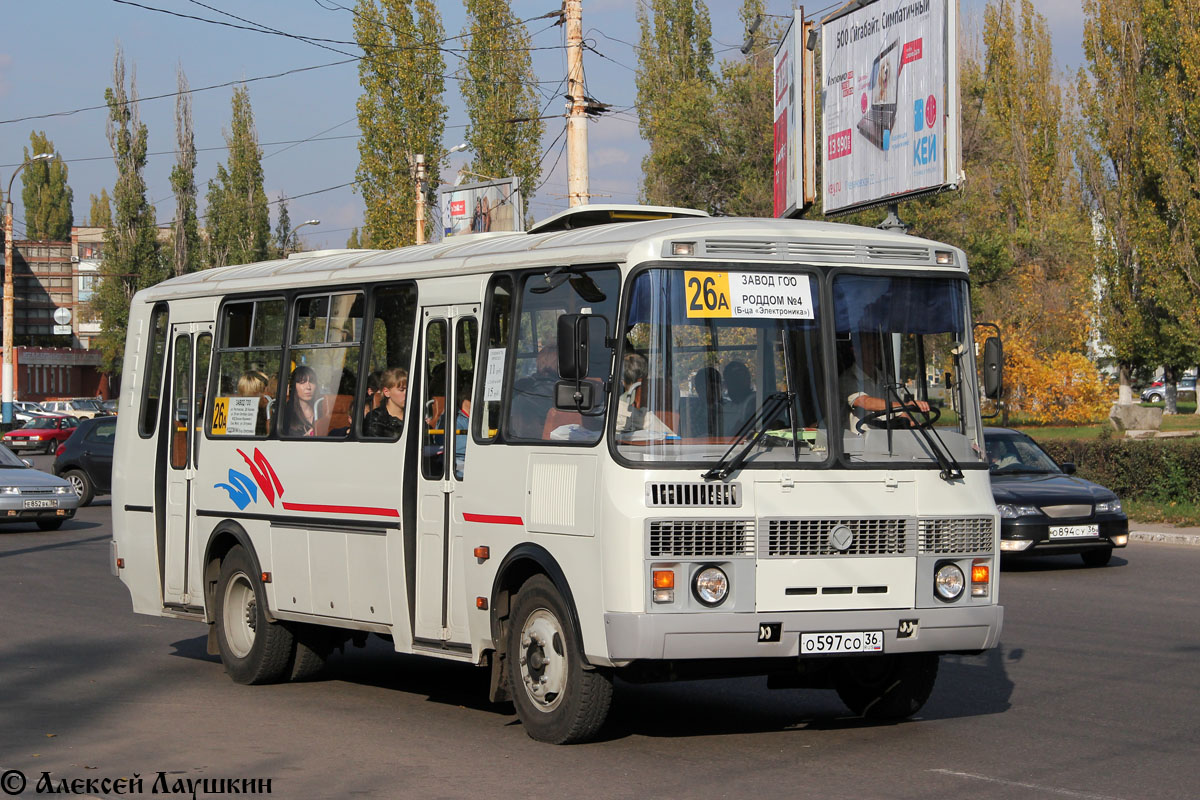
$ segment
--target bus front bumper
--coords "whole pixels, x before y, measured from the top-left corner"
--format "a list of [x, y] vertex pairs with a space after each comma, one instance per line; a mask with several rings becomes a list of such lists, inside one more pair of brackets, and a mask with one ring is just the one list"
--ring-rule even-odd
[[605, 620], [609, 660], [616, 666], [636, 660], [784, 657], [799, 657], [801, 633], [844, 633], [882, 631], [884, 653], [940, 652], [975, 652], [992, 648], [998, 643], [1003, 621], [1002, 605], [897, 610], [755, 613], [606, 613]]

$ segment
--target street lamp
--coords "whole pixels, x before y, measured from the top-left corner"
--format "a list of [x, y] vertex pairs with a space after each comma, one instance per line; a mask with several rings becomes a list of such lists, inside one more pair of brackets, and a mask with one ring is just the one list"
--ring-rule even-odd
[[2, 415], [0, 419], [5, 425], [11, 423], [13, 416], [13, 316], [14, 312], [13, 265], [13, 204], [11, 198], [13, 182], [23, 168], [36, 161], [49, 160], [56, 156], [52, 153], [39, 153], [26, 160], [13, 173], [8, 184], [8, 190], [5, 196], [5, 242], [3, 316], [3, 341], [2, 374]]
[[301, 228], [308, 225], [319, 225], [322, 220], [316, 219], [311, 219], [301, 223], [292, 229], [289, 240], [295, 239], [298, 245], [298, 239], [296, 236], [296, 232]]

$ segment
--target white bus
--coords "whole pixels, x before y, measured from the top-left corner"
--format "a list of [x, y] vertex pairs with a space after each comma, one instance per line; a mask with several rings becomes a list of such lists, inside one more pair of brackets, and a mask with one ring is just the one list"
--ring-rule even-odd
[[771, 688], [833, 688], [854, 713], [881, 718], [908, 717], [927, 701], [942, 653], [977, 653], [997, 644], [1003, 618], [996, 587], [998, 519], [988, 484], [965, 255], [952, 246], [872, 229], [810, 222], [715, 217], [681, 209], [587, 206], [557, 215], [524, 233], [482, 235], [391, 251], [333, 251], [188, 274], [139, 292], [131, 302], [114, 470], [113, 568], [129, 589], [135, 612], [207, 622], [210, 647], [237, 683], [262, 683], [311, 677], [334, 647], [377, 633], [402, 651], [488, 667], [493, 701], [511, 700], [531, 737], [559, 744], [593, 737], [608, 714], [614, 677], [640, 682], [731, 675], [768, 674]]

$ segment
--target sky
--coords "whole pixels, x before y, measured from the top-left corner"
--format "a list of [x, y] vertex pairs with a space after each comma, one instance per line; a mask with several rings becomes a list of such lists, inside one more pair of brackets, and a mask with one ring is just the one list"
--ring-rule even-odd
[[[168, 177], [174, 162], [176, 69], [183, 68], [191, 87], [201, 214], [207, 183], [227, 157], [223, 140], [230, 121], [231, 82], [247, 80], [262, 152], [266, 192], [271, 201], [287, 194], [291, 224], [320, 219], [298, 233], [308, 250], [344, 246], [351, 229], [362, 224], [363, 203], [351, 185], [358, 163], [355, 102], [360, 92], [356, 62], [327, 66], [348, 56], [289, 37], [237, 29], [176, 16], [188, 15], [242, 26], [229, 13], [288, 34], [352, 42], [351, 0], [135, 0], [9, 0], [0, 50], [0, 190], [23, 160], [31, 131], [44, 131], [68, 165], [76, 225], [89, 213], [89, 196], [111, 188], [117, 175], [105, 133], [104, 90], [111, 85], [115, 46], [123, 48], [127, 74], [136, 73], [141, 118], [149, 131], [148, 194], [160, 222], [172, 220], [174, 204]], [[640, 164], [647, 147], [639, 137], [636, 113], [636, 0], [583, 0], [583, 29], [592, 50], [584, 53], [587, 94], [619, 110], [589, 124], [589, 177], [593, 203], [635, 203], [638, 199]], [[549, 19], [529, 22], [537, 80], [546, 114], [563, 110], [561, 81], [565, 75], [564, 31]], [[1082, 64], [1080, 0], [1032, 0], [1051, 30], [1058, 68], [1072, 72]], [[528, 206], [535, 220], [566, 209], [565, 155], [556, 140], [565, 123], [546, 120], [544, 182]], [[737, 59], [743, 36], [737, 0], [708, 0], [716, 59]], [[454, 79], [446, 81], [449, 110], [444, 144], [447, 149], [461, 142], [467, 120]], [[465, 18], [461, 0], [438, 1], [447, 37], [463, 32]], [[525, 20], [558, 9], [560, 0], [512, 0], [515, 16]], [[959, 0], [964, 32], [978, 31], [985, 0]], [[19, 177], [13, 188], [17, 239], [24, 234]], [[767, 0], [769, 14], [791, 15], [791, 0]], [[453, 176], [470, 154], [452, 154], [442, 177]], [[809, 16], [826, 14], [837, 6], [809, 5]], [[354, 54], [354, 46], [326, 42], [326, 46]], [[455, 72], [459, 58], [447, 54], [447, 73]]]

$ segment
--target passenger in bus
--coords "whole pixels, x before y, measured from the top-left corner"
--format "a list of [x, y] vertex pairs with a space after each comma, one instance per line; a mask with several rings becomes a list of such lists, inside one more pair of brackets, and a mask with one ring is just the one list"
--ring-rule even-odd
[[729, 404], [725, 414], [725, 434], [734, 436], [757, 410], [757, 396], [750, 370], [745, 363], [735, 360], [726, 365], [723, 374]]
[[[894, 381], [886, 367], [884, 352], [879, 335], [867, 333], [858, 338], [859, 346], [857, 350], [850, 346], [844, 349], [849, 362], [842, 370], [839, 377], [839, 393], [846, 398], [850, 411], [849, 423], [851, 430], [855, 430], [859, 420], [872, 413], [885, 411], [890, 407], [895, 408], [899, 405], [889, 389], [888, 383]], [[926, 412], [930, 409], [927, 401], [914, 400], [915, 407]]]
[[378, 393], [382, 399], [381, 403], [367, 414], [364, 421], [364, 432], [367, 437], [395, 439], [402, 434], [408, 382], [408, 371], [401, 367], [393, 367], [382, 372], [379, 380], [380, 388]]
[[310, 367], [302, 365], [295, 368], [290, 375], [288, 397], [284, 409], [282, 427], [282, 434], [289, 437], [308, 436], [315, 436], [318, 416], [315, 401], [317, 390], [317, 379], [315, 371]]
[[637, 352], [628, 352], [623, 359], [622, 378], [623, 391], [619, 398], [616, 413], [615, 430], [618, 435], [628, 440], [636, 440], [644, 438], [660, 438], [676, 434], [647, 407], [643, 382], [648, 374], [646, 357]]
[[374, 370], [367, 376], [366, 394], [363, 411], [364, 417], [381, 404], [383, 396], [380, 392], [383, 370]]
[[716, 367], [709, 366], [698, 369], [692, 378], [693, 396], [686, 399], [683, 407], [685, 435], [691, 437], [708, 437], [721, 435], [725, 404], [721, 373]]
[[470, 394], [470, 375], [466, 377], [467, 383], [460, 385], [460, 400], [455, 420], [454, 443], [454, 462], [456, 478], [462, 479], [464, 474], [465, 460], [465, 453], [471, 405]]
[[514, 437], [524, 439], [542, 439], [546, 421], [554, 404], [555, 385], [559, 377], [557, 345], [551, 344], [542, 348], [535, 359], [536, 372], [514, 382], [512, 400], [510, 432]]

